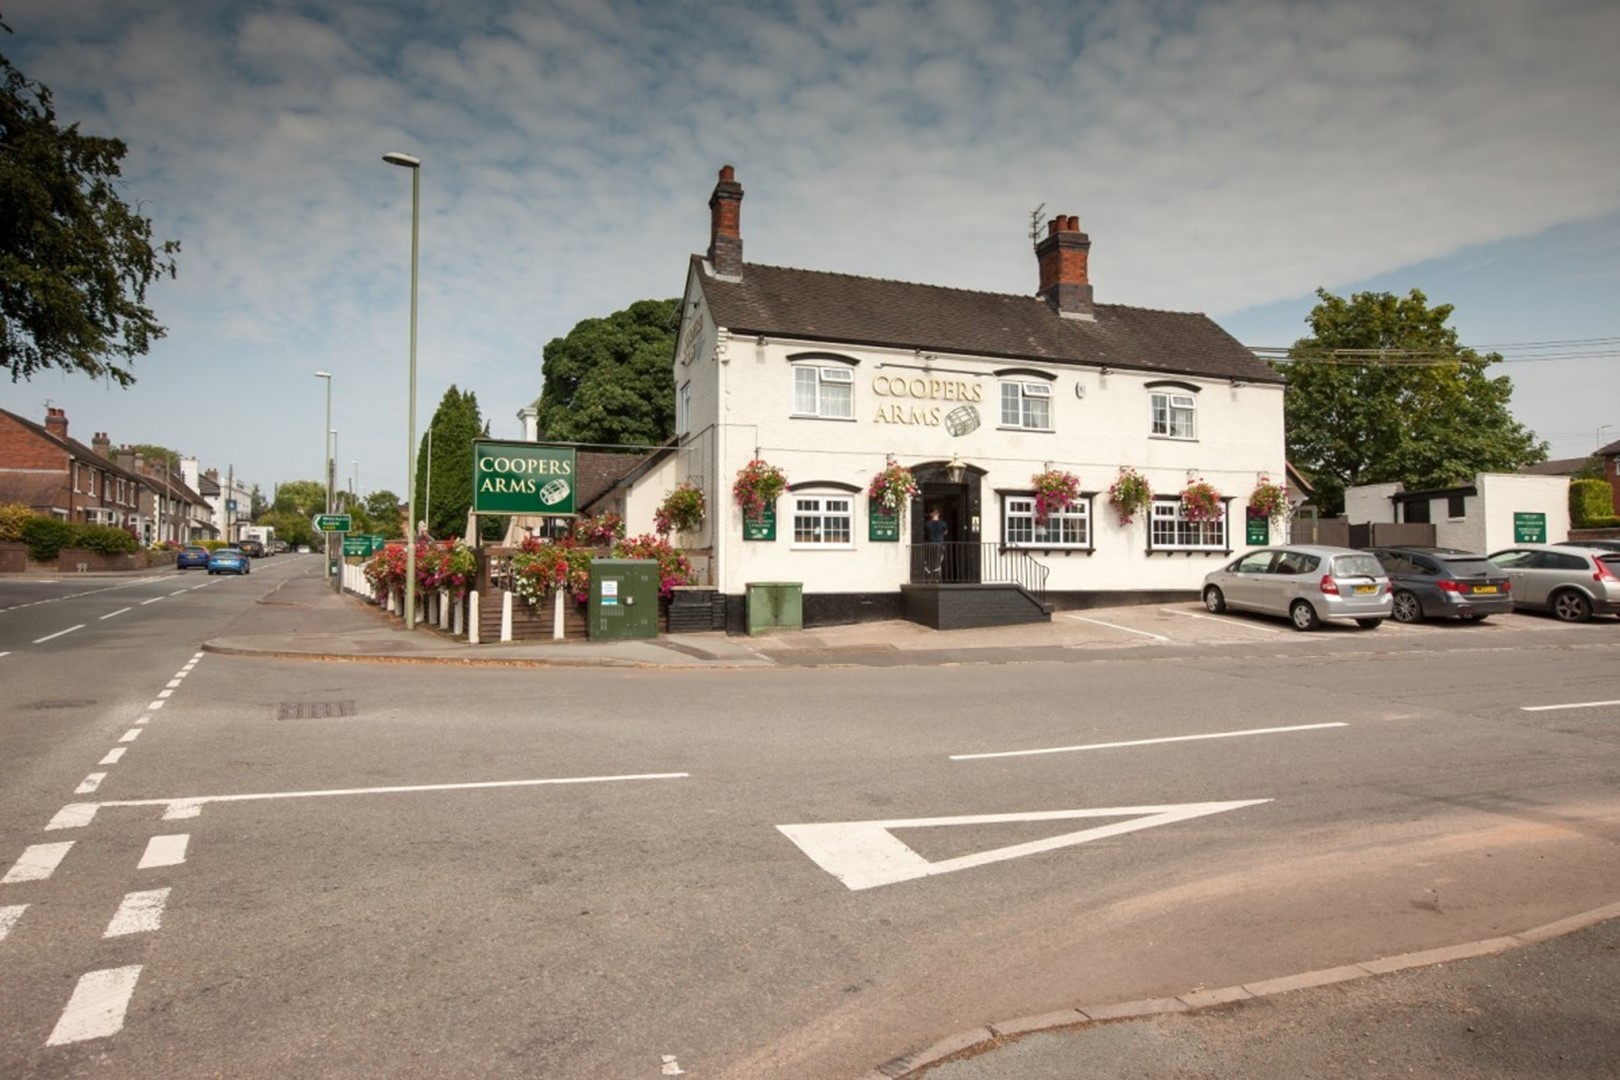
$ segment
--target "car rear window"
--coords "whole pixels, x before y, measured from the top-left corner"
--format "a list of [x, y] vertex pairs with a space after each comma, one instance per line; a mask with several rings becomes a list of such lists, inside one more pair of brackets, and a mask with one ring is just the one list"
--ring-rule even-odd
[[1334, 577], [1351, 577], [1356, 576], [1379, 577], [1384, 575], [1384, 570], [1376, 558], [1367, 554], [1336, 556], [1332, 562]]
[[1496, 575], [1500, 573], [1500, 568], [1485, 558], [1468, 558], [1466, 559], [1443, 559], [1444, 564], [1457, 577], [1472, 577]]

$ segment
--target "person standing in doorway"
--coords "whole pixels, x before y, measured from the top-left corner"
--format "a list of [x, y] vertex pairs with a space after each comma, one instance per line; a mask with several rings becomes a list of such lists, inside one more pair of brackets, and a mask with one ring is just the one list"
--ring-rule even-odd
[[925, 566], [928, 576], [936, 579], [940, 578], [945, 552], [944, 545], [949, 535], [949, 526], [942, 518], [938, 508], [934, 508], [930, 512], [924, 527], [928, 546], [925, 559]]

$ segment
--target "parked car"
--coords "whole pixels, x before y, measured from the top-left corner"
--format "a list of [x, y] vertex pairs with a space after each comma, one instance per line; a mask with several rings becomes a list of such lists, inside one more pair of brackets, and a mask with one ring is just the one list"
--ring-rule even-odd
[[218, 548], [210, 555], [207, 566], [208, 574], [230, 573], [245, 575], [251, 573], [251, 560], [240, 548], [232, 547]]
[[1595, 614], [1610, 615], [1620, 614], [1620, 553], [1597, 549], [1543, 544], [1522, 544], [1490, 554], [1489, 559], [1504, 570], [1511, 580], [1515, 607], [1546, 611], [1566, 622], [1585, 622]]
[[197, 568], [207, 568], [209, 563], [209, 552], [206, 548], [199, 545], [191, 545], [185, 547], [178, 553], [176, 561], [177, 569], [182, 570]]
[[1504, 571], [1481, 554], [1454, 549], [1426, 547], [1395, 547], [1368, 549], [1377, 558], [1390, 579], [1393, 596], [1392, 617], [1400, 623], [1414, 623], [1426, 618], [1452, 618], [1477, 621], [1513, 611], [1511, 580]]
[[266, 552], [263, 542], [257, 539], [249, 538], [240, 541], [236, 546], [251, 558], [260, 558], [265, 556]]
[[1555, 546], [1564, 547], [1582, 547], [1615, 552], [1620, 552], [1620, 540], [1595, 539], [1593, 540], [1569, 540], [1557, 542]]
[[1248, 552], [1205, 576], [1202, 594], [1205, 606], [1211, 613], [1223, 613], [1228, 607], [1287, 617], [1299, 631], [1315, 630], [1325, 620], [1353, 619], [1361, 628], [1374, 629], [1391, 614], [1393, 602], [1388, 578], [1378, 560], [1367, 553], [1339, 547], [1291, 545]]

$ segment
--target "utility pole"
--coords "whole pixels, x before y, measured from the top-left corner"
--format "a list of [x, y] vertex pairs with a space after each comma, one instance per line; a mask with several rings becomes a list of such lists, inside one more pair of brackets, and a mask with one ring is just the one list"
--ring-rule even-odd
[[235, 496], [234, 483], [234, 465], [230, 464], [228, 468], [228, 473], [224, 509], [225, 540], [228, 546], [235, 543], [233, 524]]

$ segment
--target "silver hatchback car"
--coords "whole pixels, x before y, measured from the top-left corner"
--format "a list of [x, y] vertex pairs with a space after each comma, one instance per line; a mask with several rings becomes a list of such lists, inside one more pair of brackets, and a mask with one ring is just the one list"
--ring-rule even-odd
[[1202, 597], [1208, 611], [1219, 614], [1231, 608], [1287, 617], [1299, 631], [1315, 630], [1325, 619], [1354, 620], [1361, 628], [1374, 629], [1391, 615], [1393, 602], [1389, 579], [1379, 561], [1368, 553], [1340, 547], [1290, 545], [1247, 552], [1204, 578]]
[[1506, 572], [1511, 581], [1515, 608], [1547, 611], [1566, 622], [1585, 622], [1595, 614], [1620, 616], [1620, 553], [1564, 545], [1523, 544], [1490, 554], [1489, 560]]

